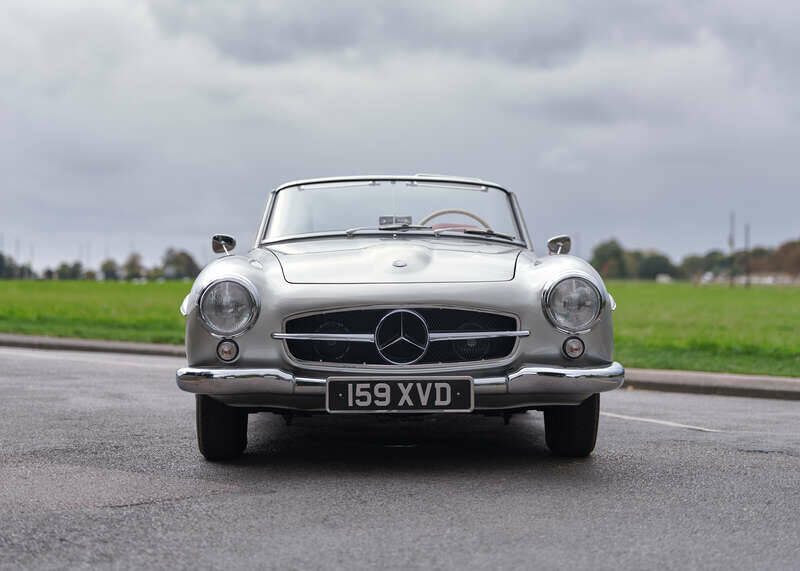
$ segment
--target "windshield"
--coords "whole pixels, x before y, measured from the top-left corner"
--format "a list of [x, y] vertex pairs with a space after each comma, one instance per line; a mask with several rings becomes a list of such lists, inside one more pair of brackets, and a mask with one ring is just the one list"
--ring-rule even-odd
[[465, 231], [471, 236], [487, 236], [486, 230], [521, 240], [521, 233], [517, 226], [508, 194], [500, 189], [474, 184], [394, 180], [333, 183], [317, 183], [286, 188], [277, 192], [265, 236], [267, 240], [312, 233], [351, 233], [377, 231], [382, 227], [401, 228], [408, 224], [408, 231], [435, 232], [444, 235], [457, 235]]

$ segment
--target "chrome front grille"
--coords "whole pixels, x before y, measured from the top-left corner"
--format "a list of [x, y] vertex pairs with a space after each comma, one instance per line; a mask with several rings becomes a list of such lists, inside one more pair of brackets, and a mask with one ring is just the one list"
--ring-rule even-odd
[[272, 337], [284, 340], [292, 357], [299, 361], [333, 364], [374, 365], [399, 365], [480, 362], [503, 359], [513, 352], [518, 338], [530, 333], [518, 329], [517, 319], [511, 316], [483, 311], [447, 308], [409, 307], [410, 308], [354, 309], [321, 312], [287, 319], [284, 332], [275, 332]]

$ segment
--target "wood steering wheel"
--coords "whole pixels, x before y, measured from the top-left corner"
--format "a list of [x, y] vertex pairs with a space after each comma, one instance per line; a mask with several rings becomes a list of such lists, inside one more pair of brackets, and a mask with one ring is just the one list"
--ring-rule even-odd
[[444, 209], [442, 210], [436, 211], [427, 216], [418, 223], [421, 225], [425, 225], [433, 219], [446, 214], [460, 214], [471, 218], [479, 223], [488, 230], [491, 230], [490, 225], [481, 217], [471, 212], [460, 209]]

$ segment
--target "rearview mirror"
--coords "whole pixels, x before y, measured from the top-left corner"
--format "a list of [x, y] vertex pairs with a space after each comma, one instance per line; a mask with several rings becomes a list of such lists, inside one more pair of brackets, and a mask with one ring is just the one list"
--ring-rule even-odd
[[566, 235], [559, 235], [550, 238], [547, 242], [548, 251], [552, 255], [565, 254], [569, 253], [571, 246], [571, 238]]
[[235, 248], [236, 244], [235, 238], [229, 235], [221, 234], [212, 236], [212, 249], [214, 253], [223, 253], [227, 255]]

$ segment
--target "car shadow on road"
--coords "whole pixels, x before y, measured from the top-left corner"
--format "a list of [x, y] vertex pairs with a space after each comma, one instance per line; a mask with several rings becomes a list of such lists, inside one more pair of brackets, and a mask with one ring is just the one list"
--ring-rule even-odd
[[514, 415], [509, 424], [504, 424], [503, 417], [474, 415], [444, 415], [413, 418], [377, 418], [373, 416], [319, 416], [295, 418], [289, 427], [280, 416], [268, 414], [250, 415], [249, 446], [244, 457], [230, 464], [238, 466], [284, 472], [313, 470], [318, 475], [327, 472], [333, 474], [391, 471], [395, 475], [404, 472], [438, 474], [462, 472], [517, 470], [521, 468], [541, 469], [569, 465], [591, 466], [593, 459], [562, 459], [549, 454], [544, 441], [544, 427], [541, 413]]

